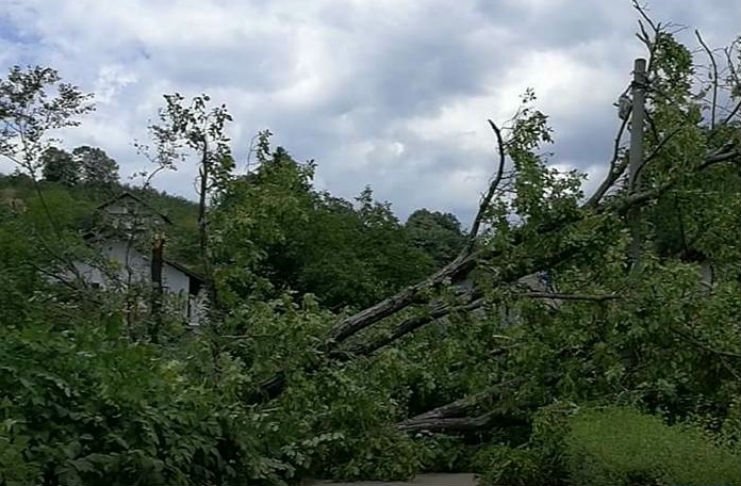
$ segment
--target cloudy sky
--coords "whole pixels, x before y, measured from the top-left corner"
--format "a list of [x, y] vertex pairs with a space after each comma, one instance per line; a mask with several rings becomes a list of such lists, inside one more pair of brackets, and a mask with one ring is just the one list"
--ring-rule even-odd
[[[417, 207], [454, 212], [468, 222], [493, 165], [495, 151], [485, 118], [509, 119], [526, 87], [534, 87], [539, 98], [538, 107], [550, 115], [556, 138], [553, 163], [581, 168], [595, 179], [602, 173], [618, 118], [612, 103], [628, 82], [633, 58], [643, 53], [634, 35], [637, 18], [628, 0], [52, 0], [0, 0], [0, 68], [4, 74], [11, 65], [42, 64], [58, 69], [64, 79], [96, 94], [97, 111], [64, 137], [67, 147], [88, 144], [102, 147], [118, 160], [124, 177], [147, 166], [131, 145], [134, 140], [146, 140], [146, 126], [162, 104], [162, 94], [177, 91], [189, 96], [204, 92], [227, 104], [235, 119], [230, 131], [240, 167], [244, 167], [251, 137], [265, 127], [275, 133], [274, 142], [287, 148], [299, 160], [315, 159], [319, 165], [316, 185], [349, 199], [370, 183], [378, 198], [390, 201], [402, 217]], [[651, 0], [650, 7], [653, 17], [701, 29], [711, 45], [727, 45], [741, 29], [741, 3], [736, 0]], [[194, 198], [192, 165], [159, 177], [155, 185], [172, 193]], [[0, 171], [9, 172], [13, 168], [0, 161]]]

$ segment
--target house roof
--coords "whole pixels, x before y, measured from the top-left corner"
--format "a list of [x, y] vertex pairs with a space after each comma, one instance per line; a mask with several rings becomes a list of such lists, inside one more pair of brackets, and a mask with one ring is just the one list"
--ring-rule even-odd
[[152, 212], [158, 216], [169, 225], [173, 224], [171, 219], [167, 216], [158, 210], [154, 208], [149, 204], [139, 197], [135, 195], [128, 191], [125, 191], [120, 194], [109, 200], [103, 203], [95, 209], [100, 210], [112, 205], [117, 202], [125, 199], [129, 199], [134, 201], [138, 204], [144, 207]]
[[202, 283], [206, 283], [206, 278], [202, 275], [198, 273], [193, 271], [187, 267], [181, 264], [171, 260], [164, 258], [163, 262], [184, 273], [190, 277], [200, 281]]

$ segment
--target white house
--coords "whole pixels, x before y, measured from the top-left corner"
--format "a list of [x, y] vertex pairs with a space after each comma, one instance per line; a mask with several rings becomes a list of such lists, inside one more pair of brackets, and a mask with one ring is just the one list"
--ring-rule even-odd
[[[204, 322], [207, 305], [204, 278], [186, 267], [155, 252], [153, 242], [164, 241], [165, 228], [172, 224], [170, 220], [131, 193], [126, 192], [98, 207], [95, 216], [95, 229], [86, 235], [87, 243], [96, 250], [97, 257], [91, 261], [74, 263], [78, 275], [93, 287], [111, 291], [131, 289], [135, 286], [150, 288], [156, 281], [156, 275], [161, 274], [161, 283], [167, 304], [176, 307], [188, 325], [198, 325]], [[161, 273], [156, 272], [155, 267], [161, 268]]]

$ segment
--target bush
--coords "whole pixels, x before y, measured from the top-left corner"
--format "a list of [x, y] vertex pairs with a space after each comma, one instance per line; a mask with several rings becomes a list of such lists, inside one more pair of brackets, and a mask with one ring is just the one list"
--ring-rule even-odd
[[547, 478], [543, 477], [542, 459], [539, 453], [535, 450], [523, 447], [513, 447], [498, 444], [484, 447], [477, 453], [472, 462], [476, 471], [480, 472], [480, 485], [485, 486], [501, 485], [518, 486], [532, 486], [547, 483]]
[[[287, 467], [264, 452], [260, 439], [261, 432], [268, 426], [261, 415], [241, 406], [229, 391], [232, 382], [239, 379], [237, 366], [224, 362], [218, 384], [211, 384], [188, 360], [166, 355], [154, 346], [110, 338], [101, 327], [56, 332], [38, 322], [21, 329], [0, 321], [0, 389], [5, 391], [0, 402], [0, 485], [52, 484], [67, 485], [107, 484], [114, 485], [145, 484], [153, 486], [225, 484], [256, 484], [277, 483]], [[188, 351], [193, 361], [209, 362], [198, 355], [206, 353], [194, 345]]]
[[608, 408], [581, 412], [572, 419], [570, 431], [566, 438], [566, 463], [572, 484], [576, 486], [601, 486], [640, 485], [726, 486], [741, 485], [741, 458], [730, 451], [718, 446], [699, 429], [683, 426], [668, 426], [658, 417], [643, 414], [635, 410], [626, 408]]

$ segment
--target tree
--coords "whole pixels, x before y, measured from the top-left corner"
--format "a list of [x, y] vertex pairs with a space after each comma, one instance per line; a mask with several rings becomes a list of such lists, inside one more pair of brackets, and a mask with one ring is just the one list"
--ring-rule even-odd
[[[43, 207], [47, 222], [55, 234], [55, 243], [59, 244], [62, 236], [55, 224], [55, 220], [38, 183], [38, 172], [45, 165], [41, 155], [52, 145], [47, 133], [50, 131], [79, 125], [79, 117], [92, 111], [94, 107], [91, 101], [92, 95], [83, 93], [77, 86], [62, 82], [58, 72], [52, 68], [36, 66], [24, 70], [15, 65], [10, 70], [6, 78], [0, 80], [0, 120], [3, 124], [0, 128], [0, 154], [10, 160], [33, 181], [34, 188]], [[65, 266], [67, 271], [81, 279], [71, 259], [66, 256], [68, 249], [57, 250], [40, 236], [35, 240], [46, 247], [46, 252], [54, 255], [57, 261]], [[77, 179], [71, 175], [74, 171], [63, 170], [60, 176], [66, 177], [69, 184]]]
[[[313, 296], [295, 296], [310, 285], [333, 299], [347, 289], [375, 292], [396, 267], [403, 268], [416, 249], [386, 203], [376, 202], [368, 189], [353, 203], [313, 190], [313, 164], [297, 164], [285, 150], [270, 151], [266, 135], [258, 143], [259, 168], [245, 177], [227, 177], [209, 208], [209, 240], [217, 282], [232, 291], [213, 333], [187, 333], [165, 326], [159, 343], [129, 343], [121, 339], [117, 301], [75, 299], [30, 278], [26, 224], [13, 212], [0, 210], [0, 276], [11, 284], [1, 296], [0, 355], [0, 389], [19, 390], [0, 399], [0, 481], [28, 484], [254, 484], [271, 486], [302, 477], [401, 479], [423, 470], [472, 468], [495, 484], [614, 484], [627, 481], [702, 484], [717, 470], [717, 480], [737, 484], [741, 433], [741, 283], [734, 274], [740, 265], [738, 169], [741, 165], [741, 101], [735, 84], [726, 110], [715, 104], [726, 96], [701, 96], [692, 82], [697, 73], [689, 50], [648, 19], [640, 31], [649, 53], [642, 185], [626, 186], [625, 121], [619, 122], [605, 178], [594, 193], [584, 197], [580, 172], [554, 170], [544, 146], [552, 140], [547, 116], [536, 108], [534, 93], [526, 92], [521, 109], [505, 124], [490, 123], [499, 158], [475, 219], [457, 254], [445, 266], [357, 311], [324, 309]], [[696, 265], [683, 261], [682, 248], [701, 251], [725, 268], [711, 289], [701, 284]], [[629, 267], [632, 214], [640, 214], [641, 266]], [[547, 269], [559, 291], [539, 290], [529, 285], [534, 274]], [[615, 414], [614, 409], [582, 415], [584, 409], [616, 404], [641, 411]], [[668, 429], [649, 413], [676, 425]], [[653, 449], [642, 450], [648, 431]], [[658, 456], [670, 465], [644, 459]]]
[[214, 226], [224, 244], [219, 254], [229, 257], [218, 262], [221, 275], [231, 283], [228, 287], [244, 296], [254, 293], [259, 281], [270, 285], [269, 295], [286, 290], [314, 294], [322, 305], [334, 309], [350, 306], [355, 308], [370, 304], [422, 276], [432, 268], [431, 259], [412, 245], [388, 204], [375, 202], [369, 188], [358, 199], [357, 209], [351, 202], [315, 190], [311, 184], [315, 167], [313, 161], [303, 164], [296, 162], [286, 150], [278, 146], [272, 153], [265, 137], [258, 158], [259, 166], [254, 172], [233, 182], [216, 211], [218, 220]]
[[49, 147], [43, 153], [40, 159], [42, 166], [42, 173], [44, 180], [52, 182], [59, 182], [68, 186], [75, 186], [80, 180], [80, 164], [72, 155], [65, 151], [54, 147]]
[[0, 133], [0, 154], [14, 162], [31, 177], [35, 179], [42, 165], [41, 156], [49, 146], [50, 142], [46, 137], [47, 131], [79, 125], [78, 117], [92, 111], [94, 107], [90, 102], [92, 95], [81, 92], [79, 88], [73, 85], [61, 82], [61, 78], [55, 69], [37, 66], [24, 70], [15, 65], [10, 71], [6, 79], [0, 79], [0, 119], [3, 123]]
[[461, 225], [456, 216], [450, 213], [432, 212], [426, 209], [419, 209], [412, 213], [408, 218], [405, 224], [406, 231], [415, 246], [422, 249], [434, 259], [435, 264], [439, 267], [444, 265], [453, 259], [461, 250], [466, 239], [461, 229]]
[[[427, 278], [357, 313], [339, 318], [329, 331], [320, 349], [329, 359], [324, 363], [307, 365], [307, 371], [315, 372], [317, 368], [371, 355], [437, 323], [482, 307], [506, 305], [511, 295], [537, 299], [549, 298], [564, 301], [602, 302], [606, 296], [587, 292], [564, 294], [523, 291], [519, 281], [545, 269], [558, 281], [575, 289], [608, 290], [607, 295], [636, 284], [621, 272], [625, 264], [625, 216], [632, 208], [653, 205], [656, 200], [680, 188], [685, 181], [694, 180], [725, 170], [724, 166], [741, 164], [741, 150], [737, 133], [740, 102], [736, 96], [727, 117], [709, 128], [698, 115], [704, 106], [691, 91], [692, 64], [689, 52], [670, 35], [652, 23], [653, 36], [641, 29], [651, 57], [649, 61], [650, 104], [647, 111], [650, 133], [641, 170], [645, 172], [644, 185], [636, 191], [627, 190], [620, 182], [627, 166], [621, 138], [627, 122], [619, 128], [607, 176], [595, 193], [582, 202], [581, 184], [583, 176], [575, 171], [561, 172], [549, 166], [539, 146], [552, 140], [546, 115], [532, 107], [535, 95], [530, 91], [525, 94], [522, 107], [504, 129], [489, 121], [497, 142], [499, 161], [488, 190], [483, 198], [466, 245], [454, 260]], [[279, 372], [264, 380], [252, 399], [265, 400], [280, 394], [286, 388], [286, 374]], [[462, 285], [453, 289], [453, 301], [440, 300], [452, 283]], [[455, 420], [462, 427], [480, 423], [478, 416], [475, 421]], [[537, 309], [540, 316], [544, 308], [522, 304], [524, 310]], [[597, 310], [585, 320], [600, 318]], [[728, 328], [734, 328], [733, 322], [725, 322]], [[468, 291], [464, 281], [474, 286]], [[601, 271], [613, 272], [608, 278]], [[585, 321], [581, 315], [576, 325]], [[716, 209], [728, 212], [722, 205]]]
[[214, 305], [218, 304], [214, 287], [209, 248], [208, 219], [208, 206], [211, 198], [218, 196], [227, 186], [234, 164], [229, 143], [229, 139], [225, 132], [227, 123], [233, 120], [224, 104], [209, 108], [210, 97], [204, 94], [193, 98], [189, 104], [185, 104], [185, 98], [178, 93], [165, 96], [165, 107], [159, 111], [160, 124], [154, 124], [149, 127], [155, 143], [155, 154], [152, 159], [158, 164], [158, 169], [175, 169], [177, 161], [186, 159], [188, 149], [198, 159], [198, 193], [199, 197], [198, 212], [199, 244], [201, 255], [201, 262], [209, 280], [209, 292]]
[[83, 182], [89, 185], [104, 187], [109, 187], [119, 183], [119, 167], [116, 161], [108, 156], [104, 150], [96, 147], [85, 146], [81, 146], [74, 149], [72, 154], [79, 163], [81, 170], [81, 178]]

